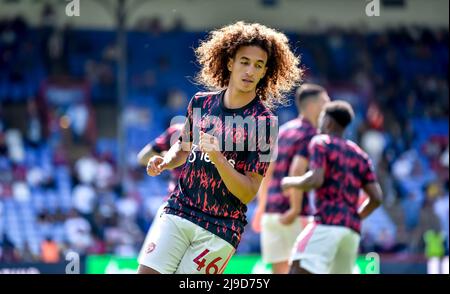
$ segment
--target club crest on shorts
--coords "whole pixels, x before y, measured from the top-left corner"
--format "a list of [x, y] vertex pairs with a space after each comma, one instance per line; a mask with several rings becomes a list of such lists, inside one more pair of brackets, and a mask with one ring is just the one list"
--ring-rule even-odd
[[155, 250], [156, 244], [152, 242], [151, 242], [147, 247], [146, 252], [148, 254]]

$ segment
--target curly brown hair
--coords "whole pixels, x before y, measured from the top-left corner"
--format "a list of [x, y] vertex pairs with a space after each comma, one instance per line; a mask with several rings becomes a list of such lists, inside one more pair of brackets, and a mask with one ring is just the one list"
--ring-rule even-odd
[[201, 41], [200, 46], [194, 50], [201, 69], [196, 78], [197, 82], [211, 89], [222, 89], [226, 87], [230, 80], [230, 73], [227, 67], [229, 58], [233, 58], [240, 47], [245, 46], [257, 46], [264, 50], [268, 56], [267, 65], [267, 71], [265, 75], [259, 82], [257, 86], [256, 91], [267, 107], [272, 108], [281, 105], [286, 105], [287, 101], [285, 95], [294, 87], [300, 84], [303, 72], [299, 66], [300, 62], [300, 58], [293, 53], [289, 45], [289, 41], [285, 34], [257, 23], [250, 24], [240, 21], [235, 23], [210, 32], [206, 40]]

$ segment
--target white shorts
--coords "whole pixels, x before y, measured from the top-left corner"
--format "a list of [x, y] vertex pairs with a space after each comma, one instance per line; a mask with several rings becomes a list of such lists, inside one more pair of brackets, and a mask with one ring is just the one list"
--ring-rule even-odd
[[228, 262], [236, 250], [232, 245], [221, 238], [186, 219], [173, 215], [164, 213], [159, 219], [144, 243], [141, 254], [138, 260], [139, 264], [149, 267], [163, 274], [219, 274], [223, 273]]
[[[164, 209], [168, 203], [167, 201], [164, 201], [160, 206], [156, 212], [156, 213], [149, 229], [146, 235], [146, 237], [143, 244], [145, 244], [144, 245], [148, 243], [149, 236], [151, 235], [153, 230], [157, 227], [157, 223], [160, 219], [164, 212]], [[140, 251], [138, 257], [138, 259], [139, 261], [144, 251], [144, 248], [146, 247], [143, 246]]]
[[280, 222], [281, 213], [264, 213], [261, 220], [261, 244], [262, 258], [265, 263], [277, 263], [285, 261], [288, 261], [297, 237], [302, 230], [302, 224], [299, 216], [291, 225], [285, 225]]
[[294, 261], [299, 260], [299, 266], [312, 273], [317, 274], [351, 274], [355, 265], [360, 239], [360, 235], [354, 231], [346, 227], [340, 226], [334, 226], [310, 223], [304, 229], [297, 239], [291, 255], [290, 264]]

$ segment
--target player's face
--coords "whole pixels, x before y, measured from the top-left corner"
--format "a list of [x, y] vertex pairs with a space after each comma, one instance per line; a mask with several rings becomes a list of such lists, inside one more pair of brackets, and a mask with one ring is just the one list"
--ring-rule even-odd
[[256, 46], [243, 46], [238, 49], [234, 58], [230, 59], [228, 63], [228, 68], [231, 73], [230, 78], [230, 86], [234, 87], [239, 91], [247, 93], [250, 92], [255, 91], [258, 83], [264, 76], [267, 69], [266, 65], [268, 56], [264, 50]]

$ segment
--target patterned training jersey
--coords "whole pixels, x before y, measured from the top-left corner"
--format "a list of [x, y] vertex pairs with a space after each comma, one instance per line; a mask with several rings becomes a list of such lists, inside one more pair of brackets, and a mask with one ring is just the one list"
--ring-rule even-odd
[[316, 189], [316, 205], [317, 211], [315, 215], [315, 221], [322, 224], [330, 225], [345, 226], [359, 233], [361, 228], [361, 220], [358, 213], [358, 201], [360, 193], [360, 189], [367, 184], [376, 181], [376, 177], [372, 163], [368, 155], [357, 145], [353, 142], [337, 137], [326, 135], [317, 135], [312, 140], [309, 146], [310, 158], [310, 169], [324, 168], [325, 172], [324, 182], [320, 188]]
[[244, 227], [247, 223], [246, 216], [247, 207], [227, 189], [216, 168], [207, 155], [198, 149], [199, 130], [217, 137], [221, 145], [221, 152], [233, 168], [243, 175], [247, 172], [257, 173], [264, 176], [270, 162], [272, 147], [276, 139], [273, 129], [277, 130], [277, 120], [272, 113], [263, 103], [259, 97], [255, 97], [249, 104], [237, 109], [229, 109], [224, 106], [223, 99], [225, 90], [213, 93], [198, 93], [189, 102], [187, 118], [181, 140], [192, 143], [191, 152], [183, 168], [177, 185], [170, 197], [166, 209], [166, 213], [177, 215], [196, 224], [227, 241], [237, 249]]
[[[280, 127], [280, 131], [278, 137], [278, 156], [274, 164], [273, 174], [269, 184], [267, 199], [266, 209], [265, 211], [269, 213], [283, 213], [289, 209], [290, 205], [289, 197], [284, 196], [281, 187], [281, 180], [285, 177], [289, 175], [289, 169], [295, 155], [299, 155], [308, 158], [308, 146], [311, 139], [317, 134], [317, 130], [306, 118], [296, 118], [286, 123]], [[305, 216], [312, 214], [311, 208], [309, 204], [307, 192], [303, 194], [302, 208], [300, 214]]]

